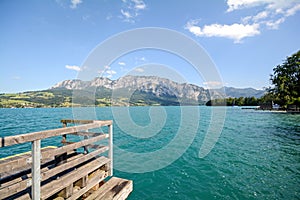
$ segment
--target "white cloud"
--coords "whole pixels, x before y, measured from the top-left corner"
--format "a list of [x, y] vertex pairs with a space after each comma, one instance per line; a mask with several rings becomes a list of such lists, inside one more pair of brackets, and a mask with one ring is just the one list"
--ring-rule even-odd
[[269, 12], [267, 11], [263, 11], [257, 14], [257, 15], [253, 17], [253, 21], [257, 22], [258, 21], [262, 19], [264, 19], [268, 17]]
[[124, 19], [130, 20], [128, 19], [133, 18], [133, 16], [129, 13], [131, 12], [125, 11], [122, 9], [121, 8], [121, 14], [126, 18]]
[[118, 62], [119, 65], [124, 66], [127, 64], [124, 62]]
[[276, 24], [277, 29], [279, 24], [285, 21], [285, 18], [293, 15], [300, 10], [300, 5], [299, 0], [227, 0], [228, 10], [226, 11], [231, 12], [235, 10], [244, 9], [248, 8], [261, 6], [264, 10], [253, 16], [248, 16], [244, 18], [243, 19], [244, 23], [246, 20], [247, 22], [251, 21], [256, 22], [263, 24], [266, 24], [265, 18], [269, 23], [267, 24]]
[[111, 77], [115, 74], [117, 74], [117, 72], [111, 69], [111, 67], [107, 65], [108, 66], [104, 66], [103, 69], [98, 71], [100, 77], [104, 76], [102, 77], [113, 78]]
[[72, 65], [67, 65], [64, 67], [71, 70], [80, 71], [81, 71], [81, 68], [80, 67], [75, 65], [71, 66]]
[[141, 0], [132, 0], [132, 1], [134, 4], [134, 8], [137, 10], [142, 10], [146, 9], [146, 4]]
[[82, 3], [82, 0], [71, 0], [71, 3], [70, 8], [75, 9], [76, 9], [78, 5]]
[[240, 43], [243, 38], [248, 37], [254, 36], [260, 34], [259, 28], [259, 24], [245, 24], [247, 25], [241, 24], [237, 24], [237, 23], [229, 25], [213, 24], [209, 25], [205, 25], [202, 27], [196, 25], [194, 20], [190, 22], [188, 22], [185, 28], [189, 30], [190, 32], [199, 37], [201, 36], [206, 37], [223, 37], [231, 39], [233, 39], [235, 43]]
[[107, 74], [112, 75], [116, 74], [116, 71], [112, 70], [107, 70], [106, 72]]
[[286, 8], [290, 8], [292, 7], [300, 1], [296, 0], [227, 0], [227, 4], [228, 8], [227, 11], [230, 12], [234, 11], [235, 10], [250, 8], [260, 6], [265, 6], [266, 9], [271, 10], [278, 11], [282, 9], [285, 10]]
[[281, 18], [275, 21], [272, 20], [268, 21], [265, 23], [268, 28], [273, 29], [278, 29], [280, 24], [284, 22], [285, 20], [285, 18]]
[[146, 5], [143, 0], [122, 0], [123, 4], [123, 6], [121, 10], [120, 11], [122, 15], [120, 16], [127, 22], [134, 23], [136, 18], [140, 13], [140, 11], [145, 10], [147, 6]]
[[135, 68], [134, 71], [141, 73], [145, 72], [144, 71], [144, 69], [142, 68]]
[[[267, 4], [273, 1], [271, 0], [227, 0], [228, 9], [227, 11], [229, 12], [240, 9], [248, 8], [257, 6]], [[278, 0], [273, 0], [276, 1], [280, 1]]]
[[[262, 32], [264, 28], [273, 29], [278, 29], [280, 25], [285, 21], [287, 17], [294, 15], [300, 10], [300, 5], [299, 0], [227, 0], [227, 14], [236, 10], [247, 9], [258, 7], [261, 9], [253, 9], [254, 13], [253, 15], [242, 17], [240, 22], [238, 22], [231, 24], [218, 24], [218, 23], [206, 25], [199, 26], [199, 20], [190, 20], [185, 26], [185, 28], [195, 35], [200, 37], [223, 37], [233, 39], [235, 43], [241, 42], [242, 38], [250, 37], [258, 35]], [[260, 12], [254, 12], [258, 10]]]
[[113, 75], [117, 73], [116, 71], [112, 70], [106, 70], [105, 73], [106, 73], [106, 77], [111, 78], [112, 78]]
[[286, 17], [291, 16], [295, 14], [296, 14], [296, 12], [300, 10], [300, 3], [295, 6], [291, 8], [286, 11], [285, 16], [288, 16]]

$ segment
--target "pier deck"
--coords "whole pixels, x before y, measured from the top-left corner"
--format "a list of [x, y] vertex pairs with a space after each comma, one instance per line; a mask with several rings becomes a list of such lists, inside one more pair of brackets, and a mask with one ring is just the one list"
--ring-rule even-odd
[[[113, 150], [112, 145], [113, 129], [111, 120], [104, 121], [92, 120], [60, 120], [63, 124], [63, 128], [5, 137], [0, 138], [0, 148], [24, 143], [31, 142], [31, 152], [29, 152], [6, 158], [0, 160], [0, 199], [55, 199], [59, 200], [66, 199], [126, 199], [133, 189], [133, 185], [132, 181], [119, 178], [113, 176]], [[56, 136], [60, 136], [62, 145], [58, 147], [49, 147], [41, 148], [41, 140]], [[68, 127], [66, 126], [71, 123], [77, 125]], [[74, 141], [68, 141], [73, 139], [78, 138]], [[107, 133], [102, 132], [102, 130], [107, 131]], [[100, 131], [93, 131], [101, 129]]]

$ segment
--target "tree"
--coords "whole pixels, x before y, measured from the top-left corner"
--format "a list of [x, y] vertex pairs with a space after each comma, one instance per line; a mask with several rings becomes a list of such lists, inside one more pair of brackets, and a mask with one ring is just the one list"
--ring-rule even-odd
[[298, 52], [287, 58], [283, 63], [283, 64], [276, 66], [273, 70], [274, 75], [271, 75], [270, 79], [272, 83], [273, 87], [269, 88], [269, 92], [280, 99], [280, 105], [284, 107], [285, 108], [290, 104], [298, 104], [299, 106], [300, 100], [300, 51], [298, 51]]

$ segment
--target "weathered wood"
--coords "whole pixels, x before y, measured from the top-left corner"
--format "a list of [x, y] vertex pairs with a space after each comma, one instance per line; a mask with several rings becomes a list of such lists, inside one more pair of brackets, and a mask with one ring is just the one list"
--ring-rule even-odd
[[[22, 168], [23, 171], [25, 169], [23, 168], [28, 168], [31, 166], [32, 160], [31, 156], [31, 152], [27, 152], [20, 155], [15, 156], [7, 158], [2, 159], [0, 162], [0, 179], [12, 173], [9, 172], [15, 173], [15, 170]], [[44, 154], [48, 151], [52, 150], [53, 149], [57, 147], [46, 147], [41, 149], [42, 153], [43, 154]], [[49, 161], [49, 159], [44, 159], [42, 158], [41, 162], [44, 163]]]
[[[99, 168], [108, 162], [110, 162], [108, 158], [102, 156], [90, 162], [85, 165], [80, 167], [76, 170], [74, 170], [58, 179], [52, 181], [41, 187], [41, 199], [46, 199], [58, 192], [69, 186], [73, 183], [92, 172]], [[17, 198], [21, 200], [25, 199], [28, 199], [28, 192], [20, 197]]]
[[36, 141], [34, 140], [39, 140], [55, 136], [60, 136], [66, 134], [74, 133], [75, 132], [87, 130], [103, 126], [106, 126], [112, 124], [112, 120], [107, 120], [105, 121], [93, 121], [93, 123], [85, 124], [72, 127], [68, 127], [42, 131], [11, 136], [0, 138], [0, 147], [9, 146], [22, 143]]
[[[54, 156], [62, 154], [73, 150], [87, 145], [106, 138], [109, 136], [107, 134], [103, 134], [105, 135], [102, 135], [78, 142], [68, 145], [58, 148], [48, 150], [47, 152], [42, 152], [42, 159], [52, 159], [55, 157]], [[0, 174], [7, 171], [13, 171], [14, 169], [18, 169], [23, 167], [26, 166], [31, 163], [30, 159], [31, 160], [29, 155], [25, 155], [27, 156], [20, 156], [20, 158], [18, 159], [12, 159], [11, 161], [7, 162], [0, 162]]]
[[63, 119], [62, 118], [61, 123], [65, 124], [69, 123], [76, 124], [85, 124], [92, 123], [96, 120], [82, 120], [68, 119]]
[[[64, 198], [73, 199], [77, 199], [82, 196], [85, 197], [89, 194], [93, 193], [93, 190], [99, 191], [100, 182], [104, 180], [108, 175], [112, 175], [113, 163], [112, 161], [113, 157], [113, 133], [112, 120], [101, 121], [95, 120], [67, 120], [60, 120], [63, 124], [63, 128], [5, 137], [0, 139], [0, 148], [6, 146], [28, 142], [32, 142], [32, 152], [12, 159], [5, 159], [5, 161], [0, 160], [0, 199], [9, 198], [20, 199], [40, 199], [55, 198], [59, 191]], [[54, 136], [62, 136], [65, 146], [45, 151], [40, 149], [40, 140]], [[116, 183], [112, 189], [115, 193], [113, 196], [120, 198], [127, 197], [132, 189], [132, 181], [131, 186], [127, 183]], [[74, 152], [76, 149], [84, 147], [87, 154], [77, 154], [73, 153], [71, 158], [64, 156], [64, 162], [57, 165], [55, 157]], [[67, 134], [84, 136], [84, 140], [77, 142], [71, 142], [67, 141]], [[102, 126], [108, 126], [108, 134], [88, 132], [88, 130], [101, 127]], [[97, 141], [108, 138], [108, 146], [102, 146], [93, 143]], [[98, 155], [108, 150], [108, 158]], [[68, 123], [77, 124], [84, 124], [76, 126], [66, 127]], [[108, 199], [110, 196], [106, 193], [104, 196]], [[88, 150], [96, 149], [89, 153]], [[30, 165], [33, 170], [30, 171]]]
[[75, 183], [75, 186], [77, 186], [81, 188], [86, 186], [88, 181], [88, 175], [85, 176]]
[[[0, 191], [0, 199], [3, 199], [9, 197], [9, 196], [20, 192], [26, 189], [32, 185], [32, 177], [30, 172], [29, 174], [27, 174], [12, 180], [13, 181], [6, 182], [3, 184], [1, 184]], [[44, 181], [49, 178], [50, 178], [51, 175], [56, 175], [51, 172], [55, 170], [57, 174], [63, 171], [70, 169], [71, 167], [60, 165], [59, 167], [51, 168], [50, 171], [48, 167], [46, 167], [41, 169], [41, 180]], [[85, 155], [79, 154], [67, 159], [67, 162], [71, 163], [75, 160], [78, 160]], [[23, 177], [27, 177], [27, 179], [21, 178]], [[91, 159], [94, 156], [90, 155]], [[102, 151], [98, 151], [98, 153], [100, 152]]]
[[[1, 175], [3, 175], [0, 179], [0, 194], [2, 189], [9, 186], [12, 187], [12, 185], [24, 180], [26, 181], [27, 179], [25, 178], [31, 178], [31, 164], [28, 164], [25, 168], [19, 169], [16, 171], [12, 171], [8, 173], [4, 173]], [[41, 173], [45, 172], [45, 171], [49, 170], [49, 166], [51, 169], [55, 163], [53, 160], [49, 159], [45, 160], [41, 160]], [[67, 163], [73, 160], [81, 157], [85, 155], [81, 154], [78, 154], [73, 152], [69, 154], [68, 155]]]
[[110, 163], [109, 176], [112, 176], [113, 174], [113, 126], [112, 124], [108, 126], [109, 138], [109, 148], [108, 157], [111, 161]]
[[69, 198], [73, 193], [73, 183], [72, 183], [64, 189], [64, 196], [62, 197], [66, 198]]
[[93, 161], [92, 161], [85, 165], [69, 173], [64, 176], [45, 185], [41, 187], [41, 199], [46, 199], [53, 195], [54, 194], [65, 188], [76, 181], [83, 177], [87, 174], [90, 173], [98, 168], [99, 168], [106, 163], [109, 162], [109, 159], [105, 157], [100, 157]]
[[8, 197], [14, 194], [18, 193], [27, 188], [31, 186], [32, 179], [31, 178], [26, 180], [25, 180], [15, 184], [8, 187], [2, 188], [0, 190], [0, 199], [3, 199]]
[[101, 148], [83, 156], [78, 158], [71, 161], [58, 166], [50, 170], [43, 173], [42, 174], [42, 180], [45, 180], [55, 175], [56, 174], [60, 173], [63, 171], [67, 170], [76, 166], [89, 160], [94, 157], [95, 157], [104, 152], [108, 150], [108, 147], [105, 146]]
[[[81, 154], [74, 156], [74, 158], [68, 162], [67, 162], [49, 170], [50, 169], [46, 169], [42, 171], [41, 176], [41, 180], [44, 181], [53, 176], [62, 172], [70, 169], [76, 167], [76, 166], [89, 160], [108, 150], [108, 146], [105, 146], [90, 153], [85, 155]], [[23, 181], [21, 177], [18, 182], [7, 186], [0, 189], [0, 199], [2, 199], [26, 189], [26, 188], [31, 186], [32, 181], [31, 177], [30, 179], [31, 174], [26, 175], [30, 178], [24, 180]]]
[[87, 185], [77, 192], [74, 192], [72, 196], [66, 200], [75, 200], [77, 199], [88, 191], [96, 184], [97, 184], [103, 180], [107, 177], [107, 173], [104, 171], [101, 170], [97, 172], [96, 173], [93, 178], [92, 178], [88, 180]]
[[32, 198], [35, 200], [41, 199], [40, 198], [40, 182], [41, 178], [40, 173], [40, 167], [41, 149], [41, 141], [39, 140], [37, 140], [32, 142], [32, 180], [32, 186], [31, 190]]
[[93, 132], [84, 132], [78, 131], [80, 132], [69, 133], [73, 135], [84, 136], [93, 137], [98, 136], [106, 133], [100, 132], [99, 133]]
[[[65, 143], [67, 139], [67, 135], [65, 133], [62, 137], [62, 141], [60, 141], [64, 144]], [[63, 124], [63, 128], [66, 128], [67, 127], [67, 123], [66, 122], [62, 122]]]
[[86, 198], [85, 200], [122, 200], [127, 198], [129, 194], [133, 189], [133, 186], [132, 181], [115, 177], [112, 177], [110, 180], [103, 185], [96, 191]]
[[[0, 190], [0, 199], [3, 199], [8, 197], [12, 195], [20, 192], [32, 186], [32, 178], [31, 174], [29, 174], [25, 175], [29, 178], [23, 180], [23, 178], [21, 177], [16, 178], [9, 182], [2, 184]], [[49, 170], [49, 168], [44, 168], [40, 170], [43, 172]]]
[[108, 135], [106, 134], [91, 138], [81, 141], [58, 148], [52, 150], [44, 154], [42, 154], [43, 158], [50, 158], [55, 156], [56, 155], [62, 154], [72, 150], [75, 149], [82, 147], [87, 145], [104, 139], [108, 137]]

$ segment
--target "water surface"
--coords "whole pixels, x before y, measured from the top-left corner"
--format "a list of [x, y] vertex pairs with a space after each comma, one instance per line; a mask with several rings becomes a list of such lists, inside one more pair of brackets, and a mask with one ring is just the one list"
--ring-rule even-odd
[[[295, 115], [245, 110], [238, 108], [228, 108], [223, 131], [213, 150], [205, 158], [199, 159], [198, 154], [208, 127], [210, 116], [210, 107], [200, 107], [200, 121], [190, 121], [199, 126], [196, 136], [192, 143], [179, 159], [163, 169], [145, 173], [130, 173], [114, 170], [116, 176], [130, 179], [134, 181], [134, 189], [128, 200], [149, 199], [300, 199], [300, 115]], [[72, 108], [40, 108], [38, 109], [0, 109], [0, 137], [61, 127], [60, 119], [73, 117]], [[151, 138], [137, 138], [129, 135], [120, 128], [115, 121], [114, 125], [114, 142], [118, 147], [130, 152], [154, 152], [164, 147], [174, 138], [180, 125], [181, 107], [164, 107], [167, 116], [165, 126]], [[140, 126], [146, 126], [152, 121], [149, 112], [149, 107], [130, 107], [130, 115], [135, 123]], [[8, 147], [0, 149], [0, 158], [29, 150], [31, 144], [24, 144], [14, 148]], [[96, 108], [97, 119], [114, 119], [110, 108]], [[53, 145], [59, 145], [59, 138], [43, 141], [42, 146]], [[163, 117], [157, 114], [156, 118]], [[118, 155], [114, 155], [117, 160]], [[88, 110], [93, 108], [84, 108]]]

